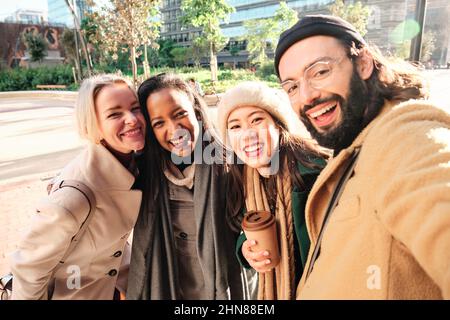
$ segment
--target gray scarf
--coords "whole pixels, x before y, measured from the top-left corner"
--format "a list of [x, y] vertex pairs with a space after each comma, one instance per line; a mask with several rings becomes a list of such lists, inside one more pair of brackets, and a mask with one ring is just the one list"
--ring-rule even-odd
[[[206, 295], [207, 299], [243, 299], [243, 291], [239, 265], [234, 255], [234, 248], [237, 235], [227, 228], [225, 213], [225, 194], [221, 177], [217, 172], [218, 168], [214, 166], [196, 163], [194, 181], [194, 214], [198, 224], [197, 237], [197, 248], [199, 255], [200, 264], [204, 273]], [[154, 300], [179, 298], [178, 287], [178, 274], [167, 186], [165, 179], [161, 183], [162, 188], [156, 204], [150, 201], [151, 197], [144, 192], [143, 201], [140, 214], [134, 232], [132, 255], [128, 282], [127, 299], [150, 299]]]

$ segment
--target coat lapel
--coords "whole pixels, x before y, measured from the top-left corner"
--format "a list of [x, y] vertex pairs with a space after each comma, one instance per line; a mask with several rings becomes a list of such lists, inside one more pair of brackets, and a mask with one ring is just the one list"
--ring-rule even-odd
[[[197, 248], [201, 266], [207, 273], [212, 272], [215, 270], [214, 238], [210, 206], [210, 199], [211, 185], [212, 181], [211, 176], [212, 166], [201, 164], [196, 164], [194, 182], [194, 213], [197, 226]], [[216, 296], [214, 295], [215, 281], [213, 276], [205, 276], [205, 289], [210, 300]]]
[[136, 178], [114, 157], [110, 151], [100, 144], [89, 144], [85, 159], [82, 159], [83, 163], [79, 166], [88, 184], [94, 186], [97, 193], [97, 206], [118, 208], [121, 213], [119, 217], [122, 221], [111, 221], [111, 225], [107, 226], [99, 226], [100, 230], [105, 229], [105, 233], [108, 228], [123, 226], [130, 229], [134, 226], [139, 210], [142, 194], [140, 190], [131, 190]]
[[330, 199], [338, 179], [342, 173], [343, 166], [352, 153], [354, 148], [351, 147], [340, 152], [337, 157], [333, 158], [324, 169], [318, 177], [310, 193], [305, 210], [305, 216], [307, 228], [309, 233], [312, 246], [316, 242], [328, 204], [326, 201], [321, 201], [324, 199]]
[[311, 247], [313, 247], [319, 234], [328, 205], [332, 195], [345, 167], [345, 165], [357, 147], [361, 147], [370, 129], [378, 122], [382, 115], [387, 113], [392, 107], [392, 103], [385, 103], [385, 104], [376, 119], [363, 129], [363, 131], [359, 134], [350, 147], [341, 151], [335, 158], [331, 159], [327, 165], [322, 171], [318, 177], [309, 195], [306, 206], [305, 211], [306, 224], [311, 241]]
[[[110, 151], [106, 149], [103, 145], [97, 144], [89, 144], [88, 148], [87, 159], [84, 160], [88, 163], [84, 167], [83, 171], [87, 181], [91, 182], [91, 184], [96, 186], [96, 189], [100, 191], [107, 190], [112, 190], [129, 191], [132, 187], [135, 181], [135, 177], [112, 155]], [[104, 160], [108, 158], [108, 162]]]
[[197, 224], [197, 232], [199, 237], [201, 235], [198, 233], [202, 228], [202, 224], [204, 224], [204, 215], [206, 211], [207, 202], [209, 198], [207, 195], [210, 188], [210, 175], [211, 173], [208, 167], [200, 164], [196, 164], [195, 176], [194, 177], [194, 212]]

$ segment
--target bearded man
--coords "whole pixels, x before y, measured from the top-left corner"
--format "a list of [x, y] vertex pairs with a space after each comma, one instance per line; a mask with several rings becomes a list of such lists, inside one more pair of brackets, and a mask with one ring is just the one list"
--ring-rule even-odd
[[281, 35], [275, 54], [275, 67], [283, 88], [289, 95], [292, 107], [310, 132], [320, 145], [334, 150], [334, 157], [319, 176], [310, 193], [306, 208], [306, 222], [311, 242], [311, 247], [303, 276], [297, 289], [297, 299], [450, 299], [450, 115], [427, 100], [427, 88], [417, 67], [402, 61], [391, 61], [370, 46], [351, 24], [337, 17], [317, 15], [305, 17]]

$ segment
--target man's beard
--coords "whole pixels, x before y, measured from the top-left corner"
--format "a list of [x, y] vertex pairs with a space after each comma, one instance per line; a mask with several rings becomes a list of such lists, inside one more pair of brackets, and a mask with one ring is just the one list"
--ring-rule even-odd
[[[368, 93], [368, 89], [365, 83], [354, 69], [350, 83], [350, 92], [346, 100], [340, 95], [335, 94], [323, 99], [315, 100], [312, 105], [308, 105], [300, 110], [300, 118], [314, 139], [322, 146], [334, 150], [334, 154], [338, 154], [340, 150], [348, 148], [363, 129], [367, 123], [364, 118], [365, 113], [370, 99]], [[306, 112], [317, 105], [329, 101], [337, 101], [341, 109], [341, 120], [338, 126], [325, 132], [318, 132], [311, 122], [310, 118], [306, 114]]]

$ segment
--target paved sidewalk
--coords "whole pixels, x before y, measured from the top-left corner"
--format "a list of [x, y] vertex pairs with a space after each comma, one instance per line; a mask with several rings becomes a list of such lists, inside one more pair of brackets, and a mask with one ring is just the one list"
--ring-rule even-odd
[[0, 202], [1, 206], [0, 213], [0, 275], [3, 275], [9, 271], [9, 255], [14, 250], [21, 235], [26, 229], [30, 222], [30, 219], [34, 212], [35, 206], [41, 197], [46, 196], [46, 190], [47, 180], [43, 181], [35, 178], [36, 179], [19, 182], [0, 185]]

